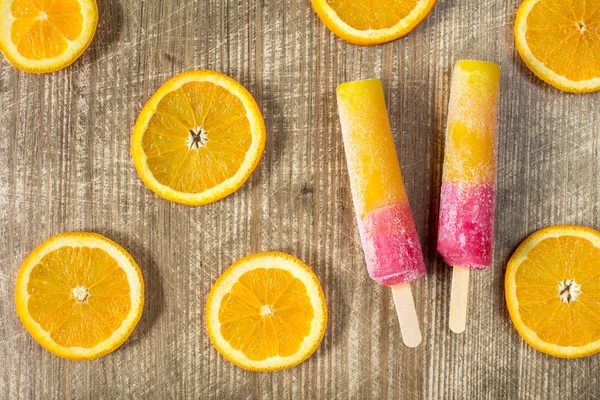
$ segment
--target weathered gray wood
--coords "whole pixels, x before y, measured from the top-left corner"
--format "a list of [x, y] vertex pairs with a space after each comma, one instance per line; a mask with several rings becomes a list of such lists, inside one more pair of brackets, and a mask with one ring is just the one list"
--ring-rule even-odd
[[[381, 47], [358, 47], [339, 40], [315, 16], [308, 0], [186, 0], [152, 1], [99, 0], [101, 15], [97, 36], [82, 58], [65, 70], [45, 76], [28, 75], [0, 61], [0, 256], [0, 398], [269, 398], [376, 398], [480, 399], [595, 398], [600, 390], [600, 355], [580, 360], [559, 360], [535, 351], [521, 340], [508, 317], [503, 291], [504, 266], [513, 250], [530, 232], [547, 225], [569, 223], [600, 228], [600, 94], [578, 95], [564, 94], [542, 83], [527, 70], [515, 50], [512, 27], [519, 0], [440, 0], [426, 21], [407, 37]], [[200, 209], [165, 202], [143, 186], [134, 169], [129, 146], [131, 131], [141, 107], [160, 84], [178, 72], [194, 68], [219, 70], [242, 82], [255, 96], [265, 116], [269, 136], [263, 160], [249, 182], [231, 197]], [[127, 248], [143, 269], [148, 301], [141, 321], [130, 340], [115, 353], [91, 362], [69, 362], [53, 356], [34, 342], [21, 326], [14, 310], [14, 282], [18, 268], [27, 253], [52, 234], [70, 230], [90, 230], [105, 234]], [[455, 61], [466, 57], [500, 62], [503, 74], [500, 118], [498, 223], [494, 268], [473, 274], [467, 332], [457, 336], [447, 329], [451, 272], [434, 253], [443, 142], [451, 69]], [[335, 100], [335, 88], [340, 82], [375, 76], [383, 78], [392, 125], [406, 183], [429, 270], [428, 277], [412, 285], [423, 328], [424, 343], [415, 350], [403, 347], [389, 289], [377, 287], [367, 276], [354, 219]], [[249, 373], [226, 362], [211, 346], [204, 323], [204, 303], [213, 281], [230, 263], [247, 254], [264, 250], [284, 250], [310, 264], [322, 282], [331, 316], [324, 343], [308, 361], [291, 370], [269, 374]]]

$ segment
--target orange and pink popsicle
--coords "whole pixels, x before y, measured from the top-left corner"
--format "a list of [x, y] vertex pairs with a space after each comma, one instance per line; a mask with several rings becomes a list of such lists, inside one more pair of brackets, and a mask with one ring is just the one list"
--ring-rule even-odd
[[337, 92], [340, 118], [354, 204], [368, 270], [370, 277], [380, 285], [391, 286], [415, 281], [426, 273], [420, 244], [403, 181], [386, 108], [382, 83], [377, 79], [346, 83], [339, 86]]
[[371, 278], [381, 285], [392, 286], [394, 298], [405, 344], [412, 347], [420, 343], [421, 337], [409, 283], [415, 281], [427, 273], [420, 244], [403, 181], [389, 121], [382, 84], [377, 78], [363, 81], [344, 83], [337, 88], [338, 105], [349, 174], [351, 190], [368, 272]]
[[[456, 284], [453, 280], [453, 301], [457, 295], [464, 296], [464, 304], [460, 305], [466, 315], [466, 290], [468, 293], [468, 269], [482, 270], [491, 267], [493, 253], [496, 180], [497, 121], [500, 85], [500, 66], [488, 61], [458, 61], [453, 72], [449, 107], [441, 194], [437, 249], [447, 264], [455, 267], [454, 280], [460, 273], [463, 280]], [[464, 330], [464, 320], [452, 327], [453, 303], [451, 299], [451, 327], [455, 332]]]

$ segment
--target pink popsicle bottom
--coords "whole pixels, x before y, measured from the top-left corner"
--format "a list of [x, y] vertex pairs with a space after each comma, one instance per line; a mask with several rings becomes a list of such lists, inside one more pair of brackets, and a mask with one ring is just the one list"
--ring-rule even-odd
[[441, 198], [437, 250], [447, 264], [451, 266], [459, 266], [482, 270], [490, 267], [492, 261], [494, 232], [495, 194], [495, 187], [491, 184], [484, 184], [472, 185], [454, 182], [443, 182], [441, 190]]
[[371, 212], [364, 217], [358, 224], [366, 260], [367, 267], [370, 277], [380, 285], [389, 286], [412, 282], [427, 274], [418, 235], [416, 231], [409, 203], [404, 201], [403, 203], [387, 206]]

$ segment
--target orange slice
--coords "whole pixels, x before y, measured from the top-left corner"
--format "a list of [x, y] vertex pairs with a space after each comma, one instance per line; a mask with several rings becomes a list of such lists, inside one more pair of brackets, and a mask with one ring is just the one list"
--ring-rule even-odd
[[284, 253], [272, 252], [251, 255], [240, 260], [228, 268], [215, 283], [209, 295], [206, 307], [207, 313], [206, 317], [209, 336], [216, 349], [227, 359], [242, 368], [255, 371], [274, 371], [292, 367], [306, 360], [318, 347], [324, 335], [327, 319], [327, 310], [323, 293], [317, 277], [310, 268], [294, 257]]
[[15, 293], [17, 314], [27, 330], [39, 344], [49, 351], [61, 357], [75, 360], [94, 359], [113, 351], [125, 341], [133, 330], [141, 316], [144, 302], [144, 288], [142, 275], [136, 263], [121, 246], [98, 234], [77, 232], [56, 235], [37, 247], [24, 261], [18, 274]]
[[363, 0], [311, 0], [312, 5], [319, 17], [328, 28], [339, 37], [351, 43], [362, 45], [376, 45], [397, 39], [411, 32], [429, 13], [435, 4], [437, 0], [387, 0], [383, 1]]
[[0, 5], [0, 49], [11, 63], [18, 68], [28, 72], [37, 73], [53, 72], [69, 66], [87, 49], [94, 36], [98, 19], [98, 12], [96, 0], [1, 0]]
[[514, 30], [517, 48], [523, 60], [530, 70], [541, 79], [560, 90], [577, 93], [600, 91], [600, 0], [524, 0], [518, 10]]
[[511, 258], [508, 264], [505, 281], [506, 298], [510, 315], [516, 328], [526, 342], [539, 351], [558, 357], [567, 358], [583, 357], [600, 352], [600, 232], [585, 227], [569, 226], [556, 226], [540, 230], [533, 234], [522, 243]]
[[233, 79], [214, 71], [189, 71], [176, 76], [161, 86], [145, 105], [135, 125], [132, 141], [132, 152], [135, 165], [143, 182], [157, 194], [168, 200], [190, 205], [203, 205], [222, 199], [240, 188], [258, 165], [265, 146], [265, 127], [261, 112], [251, 94], [241, 85]]

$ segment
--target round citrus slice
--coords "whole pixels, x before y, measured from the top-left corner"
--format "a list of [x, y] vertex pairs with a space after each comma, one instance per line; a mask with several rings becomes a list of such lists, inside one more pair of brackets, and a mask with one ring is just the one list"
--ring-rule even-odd
[[411, 32], [429, 13], [435, 4], [437, 0], [388, 0], [384, 1], [362, 0], [311, 0], [312, 5], [319, 17], [328, 28], [339, 37], [351, 43], [362, 45], [374, 45], [388, 42], [399, 38]]
[[144, 106], [135, 126], [132, 141], [132, 152], [135, 165], [142, 180], [154, 192], [167, 200], [190, 205], [204, 205], [221, 199], [233, 193], [243, 185], [259, 163], [265, 144], [265, 127], [263, 117], [252, 95], [241, 85], [233, 79], [214, 71], [190, 71], [178, 75], [163, 84]]
[[32, 0], [1, 0], [0, 5], [0, 49], [8, 60], [16, 67], [25, 71], [35, 73], [43, 73], [57, 71], [70, 65], [83, 53], [92, 41], [97, 27], [98, 15], [96, 0], [54, 0], [50, 1]]
[[506, 298], [509, 312], [516, 328], [525, 341], [538, 350], [557, 357], [568, 358], [583, 357], [600, 352], [600, 232], [585, 227], [569, 226], [556, 226], [540, 230], [533, 234], [520, 245], [509, 261], [506, 273], [505, 284]]
[[527, 67], [536, 75], [549, 84], [561, 90], [575, 93], [600, 91], [600, 0], [525, 0], [518, 9], [514, 29], [517, 48]]
[[274, 371], [292, 367], [306, 360], [318, 347], [324, 335], [327, 319], [327, 310], [325, 300], [319, 281], [310, 268], [294, 257], [285, 253], [271, 252], [251, 255], [240, 260], [228, 268], [216, 281], [208, 297], [206, 318], [209, 336], [216, 349], [227, 359], [242, 368], [255, 371]]
[[115, 350], [127, 339], [141, 317], [144, 301], [144, 288], [142, 275], [136, 263], [121, 246], [97, 233], [62, 233], [52, 237], [35, 249], [24, 261], [17, 276], [15, 297], [17, 314], [27, 330], [39, 344], [49, 351], [63, 358], [80, 360], [97, 358]]

